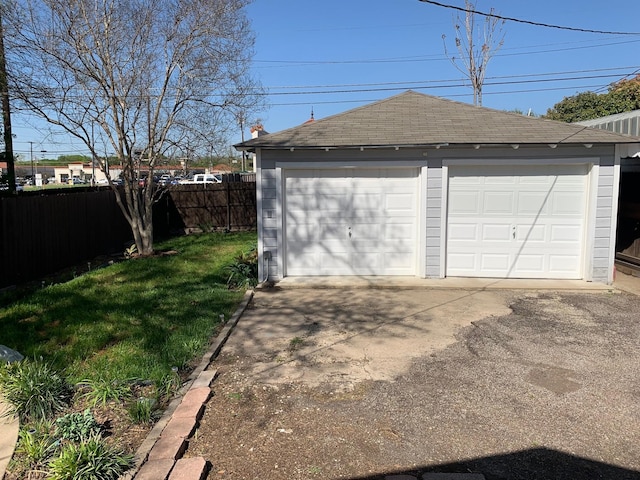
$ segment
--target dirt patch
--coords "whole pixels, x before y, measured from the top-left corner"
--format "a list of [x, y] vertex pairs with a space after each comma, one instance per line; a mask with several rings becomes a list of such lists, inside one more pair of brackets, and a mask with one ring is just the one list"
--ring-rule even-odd
[[197, 434], [191, 440], [186, 456], [202, 455], [213, 464], [208, 479], [383, 479], [387, 474], [418, 474], [429, 471], [483, 473], [487, 479], [640, 479], [640, 463], [637, 446], [640, 442], [640, 384], [638, 378], [640, 327], [638, 297], [624, 294], [549, 294], [530, 292], [443, 292], [331, 291], [259, 293], [215, 365], [220, 373]]

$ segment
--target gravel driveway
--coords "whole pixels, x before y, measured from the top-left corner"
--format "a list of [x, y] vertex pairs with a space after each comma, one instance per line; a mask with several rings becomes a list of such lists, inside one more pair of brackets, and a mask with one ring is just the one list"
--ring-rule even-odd
[[291, 290], [259, 291], [214, 365], [220, 372], [198, 432], [190, 442], [187, 456], [202, 455], [213, 464], [208, 479], [382, 479], [393, 474], [420, 474], [426, 472], [477, 472], [489, 479], [640, 479], [640, 297], [625, 293], [598, 292], [379, 290]]

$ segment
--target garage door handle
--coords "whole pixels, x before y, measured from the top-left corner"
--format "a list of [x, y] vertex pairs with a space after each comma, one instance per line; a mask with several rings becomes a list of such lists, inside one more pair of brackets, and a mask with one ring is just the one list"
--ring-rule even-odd
[[512, 239], [515, 239], [516, 237], [516, 228], [514, 225], [512, 228]]
[[348, 235], [350, 239], [352, 236], [352, 234], [351, 227], [349, 227]]

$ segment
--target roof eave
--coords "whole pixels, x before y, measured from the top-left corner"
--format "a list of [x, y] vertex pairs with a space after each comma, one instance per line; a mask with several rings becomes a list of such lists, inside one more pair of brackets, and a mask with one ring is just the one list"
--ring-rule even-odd
[[476, 149], [483, 148], [490, 148], [509, 147], [513, 148], [526, 147], [544, 147], [555, 148], [558, 146], [584, 146], [587, 148], [594, 146], [601, 146], [621, 144], [633, 144], [638, 143], [638, 139], [630, 138], [628, 140], [620, 141], [556, 141], [552, 140], [532, 143], [530, 142], [516, 142], [518, 141], [500, 143], [492, 142], [444, 142], [401, 144], [392, 144], [332, 145], [289, 145], [278, 144], [274, 145], [269, 143], [248, 145], [238, 144], [233, 146], [239, 151], [254, 152], [259, 148], [265, 150], [288, 150], [292, 151], [299, 150], [323, 150], [327, 151], [332, 150], [359, 150], [388, 149], [395, 150], [402, 149], [433, 148], [437, 149], [445, 147], [451, 147], [472, 148]]

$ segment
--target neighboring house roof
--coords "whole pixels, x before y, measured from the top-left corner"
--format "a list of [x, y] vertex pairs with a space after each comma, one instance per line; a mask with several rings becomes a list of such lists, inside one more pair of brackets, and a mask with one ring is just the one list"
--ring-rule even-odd
[[409, 91], [398, 95], [339, 114], [276, 133], [265, 135], [234, 145], [241, 150], [252, 150], [257, 147], [270, 149], [293, 148], [343, 148], [397, 146], [470, 145], [537, 144], [598, 144], [639, 143], [640, 138], [628, 136], [566, 123], [532, 117], [480, 107]]
[[630, 135], [640, 136], [640, 110], [634, 110], [632, 111], [626, 112], [575, 123], [578, 125], [593, 127], [618, 133]]

